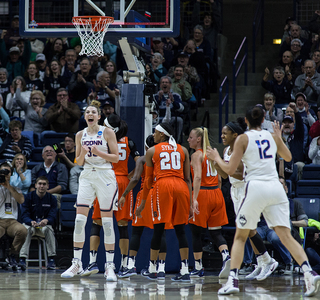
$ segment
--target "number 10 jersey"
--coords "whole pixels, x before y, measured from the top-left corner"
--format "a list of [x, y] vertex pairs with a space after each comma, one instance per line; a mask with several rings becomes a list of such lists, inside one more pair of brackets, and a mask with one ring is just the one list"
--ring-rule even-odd
[[277, 146], [270, 132], [263, 130], [251, 130], [244, 133], [248, 136], [248, 144], [242, 159], [246, 167], [246, 172], [245, 181], [247, 182], [251, 180], [261, 180], [265, 181], [274, 180], [278, 180], [278, 174], [276, 168], [275, 160], [276, 158]]

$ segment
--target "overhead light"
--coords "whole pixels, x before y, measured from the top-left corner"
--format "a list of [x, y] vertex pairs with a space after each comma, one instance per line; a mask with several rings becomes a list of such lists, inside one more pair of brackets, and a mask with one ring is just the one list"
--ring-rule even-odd
[[281, 39], [273, 39], [273, 44], [277, 44], [280, 45], [281, 43]]

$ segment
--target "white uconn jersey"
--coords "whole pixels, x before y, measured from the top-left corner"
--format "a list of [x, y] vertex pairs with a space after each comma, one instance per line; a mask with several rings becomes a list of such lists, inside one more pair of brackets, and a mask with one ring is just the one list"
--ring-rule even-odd
[[[239, 180], [229, 175], [229, 180], [231, 185], [234, 185], [238, 183], [243, 183], [243, 180]], [[224, 154], [224, 161], [229, 163], [230, 159], [232, 155], [232, 154], [230, 155], [228, 154], [230, 147], [229, 145]]]
[[90, 167], [108, 169], [112, 169], [112, 164], [99, 156], [96, 155], [91, 152], [91, 146], [96, 145], [97, 149], [103, 152], [108, 153], [108, 146], [107, 142], [104, 137], [103, 134], [105, 127], [103, 126], [99, 126], [99, 131], [94, 135], [88, 135], [87, 130], [87, 128], [84, 129], [81, 141], [81, 142], [82, 147], [84, 145], [88, 146], [89, 150], [85, 156], [85, 160], [84, 167], [85, 169]]
[[276, 168], [275, 161], [277, 149], [277, 146], [270, 132], [263, 130], [259, 131], [255, 130], [251, 130], [244, 133], [248, 136], [248, 143], [247, 148], [242, 158], [243, 161], [246, 166], [246, 174], [245, 181], [256, 180], [262, 180], [266, 181], [273, 180], [278, 180], [278, 174]]

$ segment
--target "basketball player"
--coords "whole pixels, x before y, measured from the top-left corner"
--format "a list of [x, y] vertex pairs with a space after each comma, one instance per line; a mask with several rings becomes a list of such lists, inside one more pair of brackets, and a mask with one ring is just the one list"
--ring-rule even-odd
[[[142, 218], [138, 218], [134, 213], [134, 218], [132, 222], [132, 231], [129, 250], [128, 267], [123, 270], [125, 271], [117, 273], [119, 278], [125, 278], [137, 275], [135, 264], [135, 258], [139, 249], [140, 245], [140, 241], [144, 228], [147, 227], [153, 230], [152, 209], [151, 203], [152, 201], [152, 190], [150, 190], [147, 201], [148, 203], [148, 208], [144, 209], [141, 214]], [[127, 187], [123, 193], [119, 201], [119, 205], [120, 207], [125, 203], [126, 197], [131, 190], [135, 187], [141, 176], [141, 188], [136, 197], [135, 210], [140, 206], [141, 199], [145, 176], [146, 161], [145, 156], [141, 156], [136, 162], [136, 165], [133, 177], [131, 178], [129, 183]], [[159, 262], [157, 272], [157, 279], [165, 279], [165, 269], [166, 247], [166, 243], [165, 234], [163, 234], [161, 244], [159, 255]], [[151, 147], [155, 145], [153, 135], [149, 135], [146, 140], [145, 145], [146, 151]], [[141, 273], [146, 276], [147, 270], [142, 270]]]
[[217, 150], [208, 148], [207, 153], [208, 158], [216, 161], [225, 173], [233, 175], [242, 159], [246, 167], [246, 194], [238, 211], [236, 221], [237, 227], [231, 254], [232, 257], [230, 274], [226, 285], [219, 289], [218, 294], [231, 294], [239, 292], [238, 281], [238, 272], [243, 258], [244, 250], [244, 245], [251, 230], [255, 229], [259, 219], [262, 212], [269, 227], [274, 229], [283, 244], [289, 251], [301, 268], [304, 273], [304, 278], [306, 286], [305, 296], [314, 296], [318, 291], [320, 283], [320, 276], [312, 270], [307, 257], [303, 249], [299, 244], [292, 236], [290, 230], [289, 205], [285, 192], [278, 178], [275, 162], [276, 153], [286, 161], [291, 161], [292, 157], [290, 151], [282, 141], [279, 123], [275, 122], [273, 126], [274, 132], [273, 134], [260, 128], [264, 118], [264, 112], [261, 107], [255, 106], [247, 111], [246, 116], [246, 122], [249, 127], [249, 130], [237, 138], [234, 145], [234, 150], [229, 163], [223, 162]]
[[118, 281], [114, 271], [114, 248], [115, 238], [113, 226], [113, 205], [117, 198], [118, 193], [116, 180], [114, 172], [112, 168], [112, 163], [118, 163], [119, 157], [117, 143], [115, 134], [113, 130], [97, 124], [101, 114], [99, 101], [93, 101], [85, 110], [85, 117], [88, 127], [76, 134], [76, 159], [78, 164], [85, 166], [79, 178], [79, 189], [77, 199], [77, 212], [75, 221], [74, 236], [74, 256], [71, 267], [61, 274], [61, 278], [71, 278], [83, 272], [81, 259], [82, 255], [82, 251], [85, 239], [85, 227], [89, 210], [96, 196], [100, 204], [106, 254], [105, 275], [107, 281]]
[[[146, 154], [146, 174], [141, 204], [136, 211], [136, 216], [141, 217], [141, 213], [145, 206], [146, 199], [150, 189], [153, 184], [152, 201], [153, 199], [154, 230], [151, 242], [150, 259], [147, 278], [153, 279], [157, 278], [156, 264], [161, 243], [161, 238], [165, 229], [165, 224], [171, 223], [174, 227], [179, 244], [181, 260], [181, 266], [180, 273], [171, 279], [175, 281], [189, 281], [190, 279], [188, 268], [188, 256], [189, 250], [185, 232], [185, 225], [188, 221], [189, 215], [192, 214], [190, 169], [189, 156], [187, 149], [176, 143], [173, 137], [173, 130], [170, 124], [166, 123], [162, 123], [156, 126], [154, 136], [154, 141], [158, 144], [149, 149]], [[155, 177], [157, 182], [153, 183]]]
[[207, 129], [198, 127], [190, 131], [188, 140], [190, 148], [195, 150], [191, 157], [191, 170], [193, 177], [193, 205], [194, 213], [193, 218], [188, 222], [192, 233], [193, 248], [195, 263], [195, 267], [190, 273], [190, 277], [200, 277], [204, 276], [204, 270], [202, 264], [202, 249], [201, 234], [204, 228], [208, 228], [211, 236], [215, 244], [218, 248], [222, 256], [223, 264], [221, 272], [219, 274], [219, 278], [227, 278], [230, 270], [230, 257], [227, 244], [225, 239], [222, 235], [221, 230], [222, 225], [228, 224], [228, 220], [226, 211], [225, 202], [220, 188], [221, 184], [217, 171], [212, 167], [211, 163], [206, 156], [206, 149], [210, 144]]
[[[249, 232], [249, 236], [253, 246], [257, 261], [257, 265], [253, 272], [247, 275], [245, 279], [251, 280], [256, 279], [260, 281], [265, 279], [278, 267], [278, 262], [273, 259], [269, 255], [261, 237], [255, 229]], [[223, 144], [229, 146], [224, 149], [223, 157], [225, 162], [229, 163], [234, 148], [234, 144], [237, 137], [245, 132], [247, 128], [247, 124], [245, 123], [244, 118], [237, 118], [238, 123], [234, 122], [229, 122], [223, 127], [221, 136]], [[241, 203], [245, 196], [245, 183], [243, 179], [244, 167], [243, 162], [240, 161], [239, 165], [233, 175], [229, 175], [229, 179], [231, 186], [231, 196], [234, 206], [235, 213], [237, 214]], [[226, 179], [228, 176], [217, 164], [214, 165], [221, 176]]]
[[[125, 121], [121, 120], [119, 116], [114, 114], [111, 114], [106, 118], [104, 122], [106, 126], [114, 131], [116, 135], [119, 154], [119, 162], [114, 164], [113, 165], [119, 190], [119, 194], [122, 194], [126, 187], [129, 181], [128, 176], [128, 163], [129, 155], [131, 154], [135, 161], [140, 157], [134, 142], [126, 136], [128, 127]], [[118, 222], [119, 235], [120, 235], [119, 245], [122, 257], [121, 262], [120, 273], [127, 265], [127, 259], [129, 246], [128, 223], [133, 217], [133, 197], [132, 192], [128, 194], [126, 204], [122, 207], [118, 208], [118, 211], [113, 211]], [[95, 200], [94, 209], [92, 217], [93, 221], [90, 237], [90, 259], [89, 264], [81, 275], [85, 277], [98, 272], [98, 267], [96, 262], [97, 256], [97, 252], [100, 242], [100, 230], [102, 225], [100, 211], [99, 202]]]

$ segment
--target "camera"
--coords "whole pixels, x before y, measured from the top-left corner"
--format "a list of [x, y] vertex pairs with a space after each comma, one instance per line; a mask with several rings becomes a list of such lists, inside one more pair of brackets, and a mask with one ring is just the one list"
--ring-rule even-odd
[[148, 99], [149, 103], [152, 103], [152, 96], [157, 93], [157, 88], [155, 84], [148, 82], [146, 82], [145, 85], [144, 89], [143, 93], [144, 91], [144, 96], [146, 96], [150, 99]]
[[6, 178], [5, 177], [11, 172], [7, 169], [1, 169], [0, 172], [0, 183], [4, 183], [6, 180]]
[[62, 149], [60, 145], [61, 144], [54, 143], [56, 144], [52, 144], [54, 145], [52, 146], [54, 150], [57, 154], [62, 153]]

